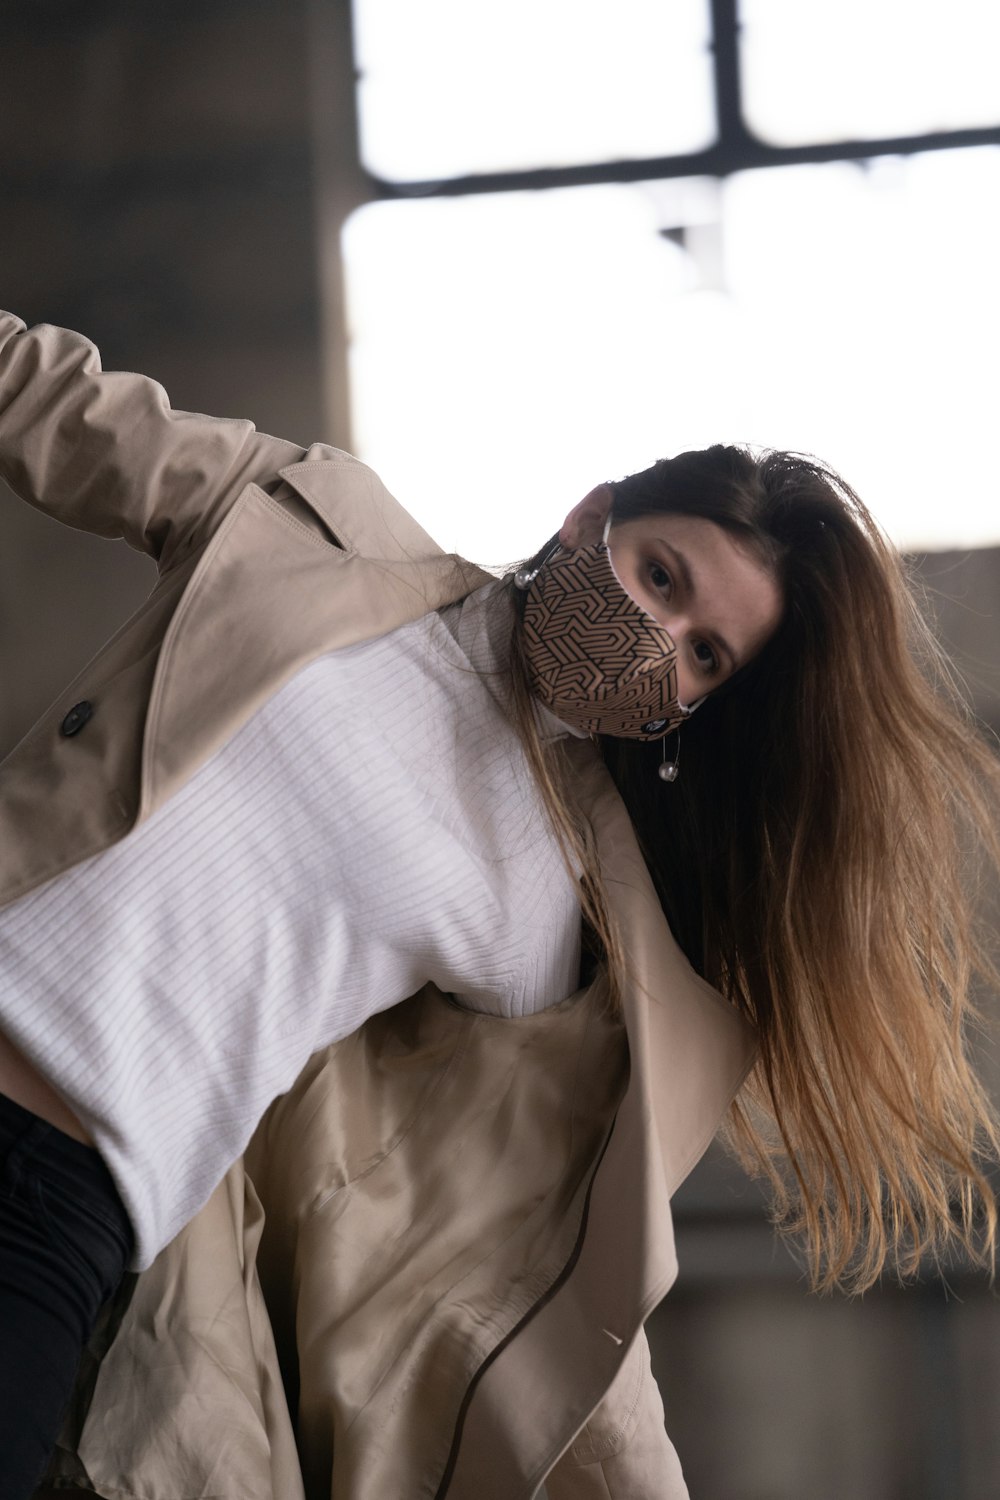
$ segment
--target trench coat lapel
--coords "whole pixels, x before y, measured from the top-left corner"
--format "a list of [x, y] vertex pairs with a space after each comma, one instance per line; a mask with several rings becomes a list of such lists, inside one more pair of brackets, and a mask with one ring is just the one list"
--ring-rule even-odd
[[[470, 1397], [446, 1492], [449, 1500], [503, 1500], [530, 1496], [599, 1403], [618, 1372], [646, 1317], [670, 1288], [678, 1273], [669, 1198], [706, 1149], [755, 1058], [754, 1032], [747, 1022], [691, 969], [669, 931], [623, 805], [604, 766], [582, 744], [572, 747], [578, 797], [592, 829], [611, 912], [618, 924], [630, 969], [623, 1000], [630, 1061], [629, 1081], [590, 1187], [583, 1231], [570, 1272], [483, 1371]], [[512, 1424], [512, 1410], [531, 1415]], [[553, 1388], [565, 1399], [552, 1402]]]
[[570, 752], [578, 757], [577, 787], [593, 831], [609, 904], [622, 933], [629, 970], [624, 995], [625, 1018], [635, 1060], [629, 1091], [640, 1119], [648, 1117], [654, 1127], [647, 1185], [651, 1193], [658, 1182], [669, 1198], [703, 1154], [755, 1057], [755, 1029], [692, 969], [669, 929], [622, 800], [604, 766], [575, 745]]
[[308, 528], [275, 497], [249, 484], [214, 535], [188, 583], [165, 636], [154, 677], [144, 731], [139, 819], [156, 810], [299, 669], [323, 653], [382, 635], [462, 597], [492, 577], [454, 554], [443, 553], [364, 466], [334, 463], [328, 458], [289, 466], [280, 473], [317, 517], [317, 526]]

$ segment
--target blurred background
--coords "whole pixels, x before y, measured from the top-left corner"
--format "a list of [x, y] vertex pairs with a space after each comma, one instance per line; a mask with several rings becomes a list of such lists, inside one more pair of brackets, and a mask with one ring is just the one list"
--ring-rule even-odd
[[[441, 543], [491, 565], [531, 553], [592, 484], [719, 439], [813, 451], [840, 469], [912, 561], [984, 725], [1000, 730], [1000, 481], [994, 451], [1000, 336], [1000, 5], [984, 0], [353, 0], [7, 0], [0, 9], [0, 304], [30, 321], [65, 323], [95, 340], [108, 367], [139, 369], [164, 383], [176, 407], [240, 416], [302, 444], [321, 439], [358, 452]], [[649, 1323], [655, 1367], [694, 1500], [996, 1500], [1000, 1495], [1000, 1314], [985, 1279], [958, 1266], [903, 1290], [891, 1283], [857, 1301], [808, 1296], [797, 1261], [774, 1241], [759, 1195], [714, 1150], [677, 1196], [681, 1281]], [[0, 751], [9, 747], [150, 589], [153, 566], [121, 545], [65, 531], [0, 491]], [[1000, 1088], [995, 1045], [983, 1038], [983, 1065]]]

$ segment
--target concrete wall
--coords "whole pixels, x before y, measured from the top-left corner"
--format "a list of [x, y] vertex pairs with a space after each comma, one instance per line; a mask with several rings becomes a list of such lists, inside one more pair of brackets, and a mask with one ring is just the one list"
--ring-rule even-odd
[[[108, 368], [138, 369], [162, 381], [177, 408], [253, 418], [259, 427], [305, 443], [326, 435], [312, 158], [307, 23], [304, 5], [259, 3], [83, 4], [15, 0], [0, 9], [0, 55], [8, 61], [0, 104], [0, 304], [31, 322], [48, 321], [79, 329], [98, 344]], [[2, 497], [0, 569], [0, 744], [9, 746], [148, 590], [152, 564], [117, 545], [71, 533], [11, 501]]]

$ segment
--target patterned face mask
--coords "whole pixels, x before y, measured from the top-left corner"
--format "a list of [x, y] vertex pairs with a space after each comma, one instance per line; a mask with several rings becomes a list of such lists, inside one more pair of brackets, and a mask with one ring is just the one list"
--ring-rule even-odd
[[523, 618], [524, 651], [534, 694], [562, 721], [581, 730], [640, 740], [657, 740], [674, 730], [699, 704], [687, 708], [677, 700], [676, 644], [670, 634], [629, 595], [615, 574], [606, 543], [569, 549], [557, 545], [538, 569], [514, 580], [527, 589]]

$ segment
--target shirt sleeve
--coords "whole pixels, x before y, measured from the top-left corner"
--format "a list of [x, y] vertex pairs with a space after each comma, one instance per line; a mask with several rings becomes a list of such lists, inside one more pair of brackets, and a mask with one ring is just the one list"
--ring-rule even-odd
[[165, 391], [156, 381], [138, 374], [103, 371], [97, 348], [80, 334], [45, 324], [29, 328], [12, 314], [0, 311], [0, 477], [25, 501], [66, 524], [110, 538], [120, 538], [156, 559], [162, 571], [197, 546], [217, 527], [247, 483], [272, 481], [280, 468], [304, 458], [302, 447], [258, 433], [249, 420], [219, 419], [172, 409]]

